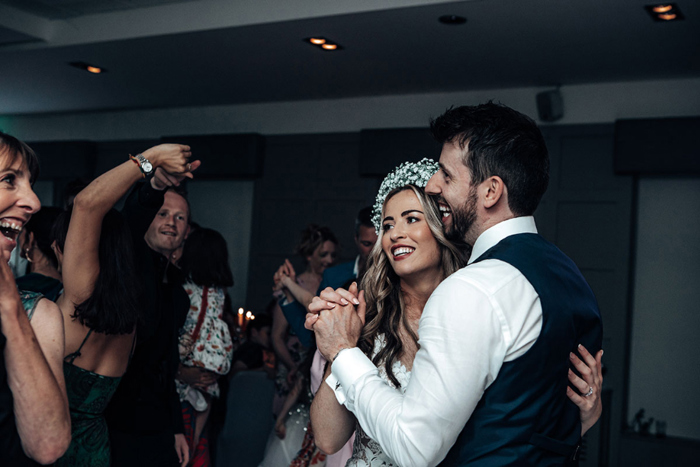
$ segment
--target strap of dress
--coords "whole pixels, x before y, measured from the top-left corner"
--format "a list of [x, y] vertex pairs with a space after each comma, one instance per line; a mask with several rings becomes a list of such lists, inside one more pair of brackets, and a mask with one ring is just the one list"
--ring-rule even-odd
[[81, 350], [84, 345], [93, 331], [94, 330], [90, 329], [79, 347], [76, 351], [68, 355], [63, 360], [72, 365], [75, 359], [81, 356]]
[[131, 348], [127, 365], [127, 369], [130, 365], [130, 363], [134, 353], [137, 337], [138, 333], [138, 330], [134, 332], [134, 335], [132, 340], [132, 344]]

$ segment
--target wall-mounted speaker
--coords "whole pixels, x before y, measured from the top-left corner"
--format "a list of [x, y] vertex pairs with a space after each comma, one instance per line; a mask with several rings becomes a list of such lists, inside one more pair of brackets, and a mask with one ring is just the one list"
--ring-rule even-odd
[[563, 100], [561, 94], [558, 90], [541, 92], [537, 94], [536, 99], [539, 118], [541, 121], [548, 122], [553, 122], [563, 117]]

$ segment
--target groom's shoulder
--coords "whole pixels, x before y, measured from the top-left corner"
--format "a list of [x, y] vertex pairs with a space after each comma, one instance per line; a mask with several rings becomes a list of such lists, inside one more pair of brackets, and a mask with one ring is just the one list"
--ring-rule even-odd
[[440, 284], [440, 288], [444, 286], [448, 289], [476, 289], [488, 294], [492, 294], [506, 286], [513, 281], [523, 277], [521, 273], [513, 266], [505, 262], [494, 259], [489, 259], [473, 263], [455, 272]]

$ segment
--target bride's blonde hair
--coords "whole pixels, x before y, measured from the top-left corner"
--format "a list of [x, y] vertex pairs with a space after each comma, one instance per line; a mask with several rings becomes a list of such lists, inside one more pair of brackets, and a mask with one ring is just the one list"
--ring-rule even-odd
[[[403, 312], [405, 304], [400, 287], [400, 282], [382, 248], [381, 240], [383, 232], [381, 228], [379, 237], [368, 257], [365, 273], [361, 282], [361, 289], [365, 291], [365, 299], [367, 304], [366, 321], [358, 346], [378, 366], [382, 363], [390, 380], [397, 389], [400, 385], [392, 370], [393, 364], [398, 361], [403, 349], [399, 331], [402, 326], [417, 345], [418, 338], [411, 329]], [[386, 196], [382, 208], [382, 214], [389, 199], [400, 192], [410, 190], [414, 192], [420, 203], [427, 223], [438, 244], [440, 251], [441, 279], [446, 278], [465, 264], [463, 253], [445, 237], [442, 228], [441, 216], [436, 202], [425, 193], [424, 189], [413, 185], [406, 185], [393, 190]], [[375, 337], [384, 334], [385, 346], [372, 359]]]

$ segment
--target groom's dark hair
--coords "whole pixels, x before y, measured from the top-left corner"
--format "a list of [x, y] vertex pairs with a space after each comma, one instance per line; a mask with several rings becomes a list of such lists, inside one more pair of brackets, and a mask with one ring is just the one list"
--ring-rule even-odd
[[499, 176], [507, 187], [509, 208], [517, 216], [531, 215], [535, 210], [547, 188], [549, 179], [549, 156], [542, 133], [532, 119], [506, 106], [490, 102], [475, 106], [464, 106], [448, 109], [444, 114], [430, 121], [433, 136], [439, 143], [457, 142], [461, 148], [468, 148], [464, 155], [463, 162], [470, 170], [473, 185], [479, 184], [492, 175]]

